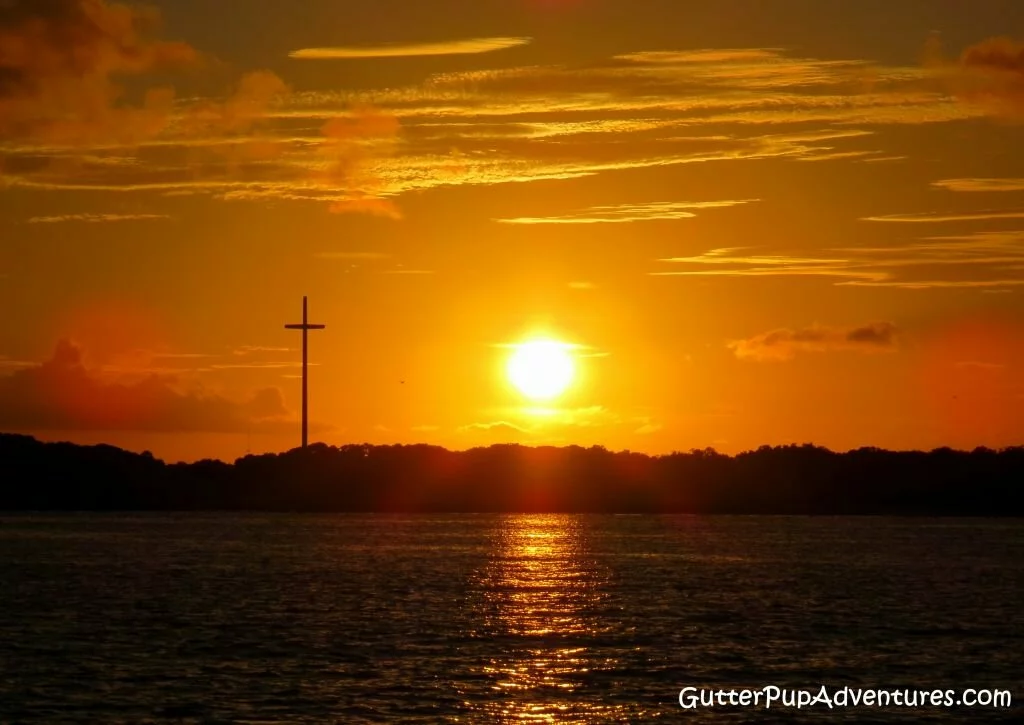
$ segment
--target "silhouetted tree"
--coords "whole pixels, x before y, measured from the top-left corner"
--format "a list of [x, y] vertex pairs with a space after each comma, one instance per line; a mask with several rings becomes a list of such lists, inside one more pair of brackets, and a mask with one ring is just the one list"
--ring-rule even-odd
[[1024, 515], [1024, 448], [915, 451], [893, 452], [867, 446], [841, 454], [811, 444], [762, 447], [730, 457], [708, 448], [654, 457], [630, 451], [612, 452], [601, 446], [535, 447], [505, 444], [456, 452], [432, 445], [314, 445], [277, 454], [247, 455], [231, 464], [212, 459], [167, 465], [148, 452], [135, 454], [108, 445], [82, 446], [66, 443], [42, 443], [28, 436], [0, 434], [0, 510], [173, 510], [537, 512], [683, 512], [696, 513]]

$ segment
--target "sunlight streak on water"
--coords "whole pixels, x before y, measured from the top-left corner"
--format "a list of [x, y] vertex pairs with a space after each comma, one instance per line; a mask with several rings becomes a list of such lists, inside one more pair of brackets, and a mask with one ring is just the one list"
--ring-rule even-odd
[[[776, 713], [734, 708], [681, 714], [676, 696], [682, 686], [846, 685], [861, 687], [1000, 687], [1018, 691], [1024, 660], [1018, 592], [1024, 591], [1024, 530], [1019, 521], [867, 518], [609, 516], [136, 514], [0, 515], [0, 721], [49, 725], [88, 723], [369, 723], [620, 723], [652, 720], [694, 723], [759, 723]], [[885, 711], [884, 722], [1021, 722], [1020, 713], [953, 710]], [[876, 719], [882, 712], [816, 709], [778, 714], [789, 722], [845, 724]]]
[[530, 722], [589, 721], [593, 716], [612, 717], [616, 708], [576, 697], [569, 699], [556, 696], [578, 694], [586, 678], [595, 669], [611, 669], [617, 664], [613, 658], [598, 656], [589, 643], [608, 628], [597, 617], [610, 573], [588, 552], [587, 527], [578, 516], [550, 515], [513, 515], [504, 519], [495, 535], [492, 557], [480, 574], [482, 637], [502, 637], [509, 645], [500, 655], [491, 658], [481, 666], [481, 673], [492, 679], [495, 697], [488, 703], [472, 703], [488, 720]]

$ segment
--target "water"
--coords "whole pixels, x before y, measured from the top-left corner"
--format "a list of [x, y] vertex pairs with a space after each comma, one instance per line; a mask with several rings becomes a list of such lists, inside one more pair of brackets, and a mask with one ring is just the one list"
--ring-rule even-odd
[[[6, 514], [0, 521], [0, 721], [57, 723], [600, 722], [835, 722], [1020, 722], [1024, 666], [1024, 526], [1018, 521], [936, 519], [523, 515], [450, 516], [141, 514], [46, 516]], [[810, 709], [783, 711], [729, 707], [683, 712], [677, 698], [682, 687], [814, 687], [1002, 688], [1014, 693], [1014, 709]]]

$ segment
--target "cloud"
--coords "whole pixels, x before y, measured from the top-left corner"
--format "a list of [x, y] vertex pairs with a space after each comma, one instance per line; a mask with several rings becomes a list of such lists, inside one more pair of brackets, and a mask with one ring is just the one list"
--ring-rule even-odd
[[[311, 114], [343, 99], [368, 97], [401, 115], [438, 124], [439, 118], [455, 121], [494, 119], [532, 123], [554, 120], [597, 126], [602, 120], [608, 129], [644, 131], [668, 128], [688, 129], [726, 119], [741, 123], [795, 124], [818, 120], [845, 123], [927, 123], [983, 115], [982, 111], [963, 106], [942, 93], [920, 87], [928, 72], [918, 68], [874, 67], [864, 61], [833, 61], [788, 57], [780, 51], [762, 51], [757, 62], [724, 54], [714, 62], [695, 63], [688, 59], [674, 61], [662, 55], [637, 54], [628, 63], [621, 58], [594, 62], [587, 66], [536, 66], [437, 74], [423, 84], [373, 93], [306, 93], [285, 113]], [[563, 118], [571, 112], [576, 118]]]
[[885, 215], [862, 218], [864, 221], [910, 223], [943, 223], [948, 222], [1005, 219], [1024, 219], [1024, 211], [983, 211], [971, 213], [941, 213], [931, 212]]
[[718, 248], [697, 255], [664, 259], [658, 261], [683, 266], [682, 270], [649, 272], [654, 276], [737, 277], [818, 277], [834, 279], [837, 286], [890, 287], [908, 289], [922, 289], [944, 287], [982, 288], [1016, 286], [1024, 283], [1019, 273], [1024, 267], [1024, 231], [1001, 231], [956, 235], [926, 237], [915, 243], [882, 247], [850, 247], [827, 250], [830, 256], [809, 257], [792, 254], [754, 254], [747, 248]]
[[410, 427], [411, 432], [435, 432], [439, 430], [439, 427], [435, 425], [415, 425]]
[[427, 56], [436, 55], [469, 54], [478, 54], [522, 46], [530, 43], [531, 39], [526, 37], [491, 37], [429, 43], [409, 44], [393, 44], [377, 46], [366, 46], [311, 48], [292, 51], [288, 56], [297, 59], [312, 59], [316, 60]]
[[328, 157], [328, 165], [319, 180], [327, 186], [349, 190], [347, 195], [334, 200], [329, 209], [333, 212], [365, 212], [395, 219], [402, 218], [396, 204], [381, 195], [383, 185], [379, 178], [379, 173], [372, 167], [377, 157], [392, 152], [399, 125], [396, 117], [371, 106], [356, 107], [348, 117], [339, 116], [327, 122], [321, 130], [325, 140], [322, 152]]
[[662, 430], [663, 426], [649, 416], [637, 414], [624, 416], [600, 404], [575, 407], [518, 407], [493, 412], [497, 420], [460, 426], [457, 430], [462, 433], [487, 433], [511, 440], [519, 440], [525, 437], [535, 441], [554, 442], [575, 429], [597, 434], [613, 431], [646, 435]]
[[568, 283], [568, 287], [571, 289], [580, 291], [585, 290], [591, 290], [596, 288], [596, 285], [594, 283], [587, 281], [573, 281]]
[[[828, 128], [790, 133], [702, 133], [700, 128], [721, 122], [778, 127], [811, 122], [843, 123], [889, 121], [913, 107], [928, 108], [923, 120], [937, 120], [938, 93], [907, 96], [907, 90], [851, 94], [850, 81], [866, 64], [793, 58], [771, 49], [711, 51], [637, 54], [573, 68], [549, 66], [438, 74], [419, 85], [393, 89], [291, 93], [267, 74], [242, 86], [240, 97], [260, 99], [259, 113], [194, 111], [190, 103], [176, 108], [174, 124], [140, 149], [139, 160], [159, 154], [160, 164], [109, 163], [126, 150], [92, 151], [73, 171], [36, 165], [28, 154], [9, 163], [2, 180], [11, 186], [43, 190], [147, 191], [168, 194], [206, 194], [232, 201], [304, 200], [330, 204], [332, 209], [398, 218], [397, 195], [444, 186], [482, 185], [576, 178], [627, 169], [650, 168], [705, 161], [765, 158], [850, 158], [871, 152], [837, 149], [834, 141], [869, 135], [865, 130]], [[873, 70], [877, 90], [906, 84], [914, 69]], [[261, 133], [246, 135], [232, 125], [231, 118], [259, 119]], [[645, 218], [673, 212], [642, 207], [633, 211]], [[972, 113], [954, 103], [955, 117], [969, 117]], [[196, 116], [220, 121], [207, 126], [193, 120]], [[378, 129], [373, 133], [353, 132], [351, 126]], [[311, 120], [322, 124], [320, 133], [310, 133]], [[397, 145], [398, 119], [402, 119], [402, 143]], [[276, 94], [256, 93], [264, 85]], [[228, 102], [228, 109], [251, 105]]]
[[687, 63], [721, 64], [726, 63], [760, 63], [777, 61], [785, 49], [775, 48], [758, 49], [754, 48], [746, 49], [705, 49], [681, 51], [644, 51], [614, 56], [618, 60], [647, 64], [662, 64], [675, 65]]
[[127, 214], [105, 213], [83, 213], [81, 214], [70, 214], [54, 216], [43, 216], [28, 218], [27, 223], [35, 224], [41, 223], [84, 222], [91, 223], [167, 219], [171, 217], [164, 214]]
[[[852, 280], [839, 284], [847, 286], [880, 287], [888, 287], [919, 290], [926, 289], [959, 288], [967, 289], [974, 288], [1007, 287], [1024, 285], [1024, 279], [1018, 278], [997, 278], [993, 279], [971, 280], [934, 279], [920, 280]], [[1005, 293], [1007, 290], [998, 290]]]
[[397, 220], [403, 217], [395, 203], [387, 199], [369, 194], [364, 195], [356, 192], [349, 196], [335, 201], [329, 209], [334, 213], [365, 213]]
[[594, 405], [574, 408], [544, 407], [528, 407], [509, 410], [508, 413], [512, 416], [529, 420], [530, 426], [524, 429], [537, 433], [560, 427], [597, 427], [617, 424], [621, 421], [619, 415], [600, 405]]
[[387, 253], [377, 252], [351, 252], [331, 251], [329, 252], [322, 252], [316, 253], [312, 256], [322, 259], [332, 259], [355, 260], [367, 261], [372, 260], [381, 260], [389, 258], [393, 255]]
[[639, 435], [648, 435], [663, 430], [664, 426], [647, 417], [636, 420], [642, 425], [632, 432]]
[[884, 279], [888, 277], [888, 273], [859, 266], [847, 258], [823, 258], [781, 254], [737, 254], [746, 248], [717, 248], [696, 256], [666, 258], [658, 261], [684, 265], [691, 268], [677, 271], [650, 272], [651, 276], [732, 276], [739, 277], [754, 276], [816, 276], [873, 279]]
[[0, 377], [0, 428], [10, 430], [109, 430], [234, 432], [291, 430], [293, 426], [279, 389], [267, 388], [256, 391], [248, 400], [235, 401], [210, 392], [195, 384], [186, 390], [172, 378], [152, 374], [133, 382], [106, 382], [84, 367], [81, 349], [70, 341], [62, 340], [56, 346], [50, 359], [40, 364], [15, 370], [12, 374]]
[[926, 46], [925, 55], [926, 66], [943, 81], [952, 93], [963, 102], [973, 105], [994, 116], [1019, 120], [1024, 117], [1024, 44], [1007, 37], [991, 37], [964, 49], [957, 60], [945, 59], [938, 35], [933, 35]]
[[552, 415], [540, 418], [544, 422], [567, 426], [591, 427], [610, 424], [618, 422], [618, 416], [603, 406], [598, 405], [566, 409], [556, 409], [552, 411]]
[[827, 96], [829, 91], [850, 93], [865, 85], [864, 76], [870, 74], [878, 88], [913, 77], [917, 80], [925, 75], [920, 69], [889, 69], [874, 67], [864, 60], [839, 61], [792, 57], [781, 51], [762, 50], [732, 51], [678, 51], [642, 52], [617, 56], [605, 61], [595, 61], [586, 66], [536, 66], [461, 72], [440, 75], [431, 80], [434, 88], [470, 83], [475, 90], [487, 92], [513, 92], [538, 96], [569, 93], [607, 94], [606, 102], [630, 96], [665, 102], [673, 92], [685, 102], [700, 91], [719, 87], [734, 90], [759, 91], [783, 89], [814, 88], [820, 96]]
[[[158, 39], [159, 15], [154, 10], [108, 0], [9, 0], [0, 11], [0, 136], [29, 143], [72, 147], [137, 146], [163, 137], [194, 138], [213, 132], [236, 133], [247, 131], [263, 118], [270, 105], [289, 91], [281, 79], [269, 71], [247, 72], [226, 100], [179, 101], [172, 87], [147, 85], [147, 75], [196, 68], [207, 62], [197, 50], [185, 43]], [[252, 141], [212, 150], [234, 162], [268, 153], [266, 145]]]
[[681, 202], [653, 202], [592, 207], [573, 214], [545, 217], [522, 217], [496, 220], [500, 222], [510, 224], [570, 224], [619, 223], [652, 220], [671, 220], [695, 217], [697, 215], [687, 210], [735, 206], [758, 200], [730, 200], [728, 201]]
[[[211, 65], [191, 46], [158, 38], [159, 16], [153, 11], [109, 0], [1, 0], [0, 5], [0, 136], [6, 140], [0, 160], [0, 185], [42, 189], [139, 190], [260, 197], [267, 189], [253, 189], [253, 178], [287, 186], [292, 194], [312, 191], [309, 196], [330, 202], [333, 212], [349, 211], [399, 217], [396, 206], [376, 191], [381, 186], [373, 172], [373, 160], [398, 129], [392, 114], [371, 110], [367, 104], [346, 104], [328, 115], [313, 143], [296, 138], [285, 122], [273, 128], [271, 110], [287, 101], [292, 92], [280, 77], [266, 69], [246, 72], [225, 98], [179, 99], [173, 87], [151, 85], [156, 73], [163, 83], [168, 72]], [[310, 157], [301, 167], [284, 158], [299, 147]]]
[[849, 328], [833, 328], [817, 325], [796, 330], [787, 328], [778, 329], [756, 335], [748, 339], [732, 341], [727, 345], [738, 358], [760, 361], [782, 361], [792, 359], [797, 352], [822, 352], [840, 350], [849, 350], [861, 352], [877, 352], [894, 350], [896, 343], [896, 327], [890, 322], [876, 322], [864, 326]]
[[[929, 72], [921, 68], [879, 67], [858, 59], [840, 61], [793, 57], [779, 50], [755, 48], [641, 53], [596, 60], [577, 66], [534, 66], [435, 74], [418, 84], [391, 88], [291, 92], [275, 75], [263, 71], [246, 78], [226, 101], [194, 102], [162, 97], [161, 124], [139, 138], [96, 140], [71, 161], [66, 150], [25, 146], [7, 155], [0, 184], [34, 190], [91, 190], [205, 195], [236, 202], [302, 201], [327, 204], [336, 212], [368, 213], [397, 220], [399, 196], [446, 186], [483, 185], [580, 178], [625, 170], [661, 168], [690, 163], [772, 158], [864, 161], [874, 152], [848, 146], [873, 133], [855, 125], [928, 123], [984, 116], [982, 111], [920, 86]], [[635, 208], [586, 210], [544, 223], [577, 223], [642, 218], [685, 218], [686, 209], [639, 205]], [[524, 216], [518, 223], [541, 222]]]
[[[213, 370], [255, 369], [268, 369], [297, 368], [302, 366], [302, 362], [290, 361], [261, 361], [263, 362], [240, 363], [223, 363], [211, 364], [208, 369]], [[307, 363], [311, 367], [319, 366], [321, 363]]]
[[824, 153], [799, 157], [795, 160], [803, 162], [812, 162], [855, 159], [862, 161], [869, 160], [862, 157], [883, 153], [879, 151], [846, 151], [842, 152]]
[[1024, 191], [1024, 179], [1020, 178], [963, 178], [959, 179], [948, 179], [932, 182], [932, 185], [952, 191], [967, 192], [1001, 192]]
[[[188, 137], [203, 138], [215, 133], [237, 134], [248, 131], [255, 125], [266, 118], [267, 113], [274, 103], [287, 97], [290, 90], [283, 80], [272, 72], [263, 70], [244, 73], [235, 89], [224, 101], [205, 100], [188, 107], [183, 117], [179, 120], [183, 134]], [[257, 157], [261, 151], [271, 156], [275, 155], [277, 148], [261, 149], [254, 139], [247, 139], [241, 150]], [[229, 146], [227, 150], [239, 150]]]
[[967, 361], [960, 361], [955, 363], [953, 367], [968, 369], [973, 369], [987, 371], [992, 371], [1005, 369], [1008, 366], [1004, 363], [996, 363], [972, 360]]
[[37, 363], [29, 361], [12, 359], [7, 356], [0, 355], [0, 368], [9, 368], [14, 369], [19, 368], [34, 367]]
[[880, 247], [847, 248], [835, 250], [870, 256], [891, 265], [913, 263], [936, 265], [949, 264], [1011, 264], [1015, 268], [1024, 263], [1024, 230], [1004, 230], [1000, 231], [979, 231], [962, 234], [940, 235], [923, 237], [911, 244]]
[[[197, 167], [191, 145], [162, 148], [163, 164], [109, 165], [84, 161], [72, 172], [50, 167], [20, 169], [18, 163], [9, 163], [2, 178], [8, 186], [40, 190], [112, 191], [210, 195], [230, 201], [307, 201], [331, 204], [334, 211], [368, 211], [394, 218], [400, 215], [394, 200], [397, 195], [447, 186], [521, 183], [539, 180], [579, 178], [618, 170], [662, 167], [707, 161], [781, 157], [796, 158], [821, 152], [827, 139], [853, 137], [850, 131], [764, 135], [749, 137], [677, 137], [610, 142], [603, 134], [583, 133], [555, 143], [540, 143], [526, 139], [469, 141], [452, 138], [445, 144], [458, 143], [465, 149], [455, 162], [448, 145], [442, 155], [408, 137], [410, 128], [404, 128], [402, 145], [397, 144], [398, 119], [383, 112], [357, 109], [339, 117], [339, 123], [326, 127], [332, 135], [336, 125], [363, 126], [362, 133], [343, 130], [341, 137], [330, 141], [321, 134], [288, 141], [286, 151], [271, 161]], [[387, 122], [359, 121], [360, 113], [387, 117]]]
[[162, 352], [160, 353], [153, 353], [151, 357], [159, 359], [201, 359], [213, 357], [213, 355], [208, 353], [168, 353]]
[[125, 90], [117, 85], [117, 80], [197, 65], [201, 55], [186, 43], [163, 41], [154, 36], [160, 20], [156, 12], [108, 0], [10, 0], [0, 5], [0, 135], [10, 138], [32, 139], [49, 143], [84, 144], [107, 138], [130, 142], [153, 136], [167, 125], [175, 96], [169, 89], [149, 89], [135, 105], [124, 103]]
[[513, 434], [517, 435], [528, 434], [530, 431], [513, 423], [505, 421], [488, 422], [474, 423], [458, 427], [459, 432], [478, 432], [504, 434]]
[[284, 347], [258, 346], [250, 345], [244, 345], [232, 350], [232, 354], [238, 356], [246, 355], [263, 352], [294, 352], [294, 348]]

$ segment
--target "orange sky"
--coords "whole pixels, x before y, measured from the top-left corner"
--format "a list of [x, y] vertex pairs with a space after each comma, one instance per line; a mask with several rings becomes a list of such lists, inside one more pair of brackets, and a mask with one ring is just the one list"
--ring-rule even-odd
[[[1024, 5], [1006, 0], [956, 4], [916, 0], [850, 3], [647, 0], [248, 1], [244, 6], [190, 0], [156, 3], [159, 12], [102, 0], [13, 1], [0, 15], [0, 430], [82, 442], [108, 442], [175, 460], [285, 449], [298, 444], [300, 336], [282, 327], [301, 318], [301, 295], [309, 295], [311, 320], [328, 326], [310, 335], [311, 438], [334, 444], [427, 442], [458, 448], [501, 442], [601, 445], [656, 453], [710, 446], [729, 453], [768, 444], [811, 442], [837, 449], [1002, 446], [1024, 444], [1024, 156], [1024, 47], [1000, 34], [1024, 36]], [[503, 368], [516, 343], [540, 333], [570, 345], [578, 374], [566, 393], [539, 409], [509, 383]]]

